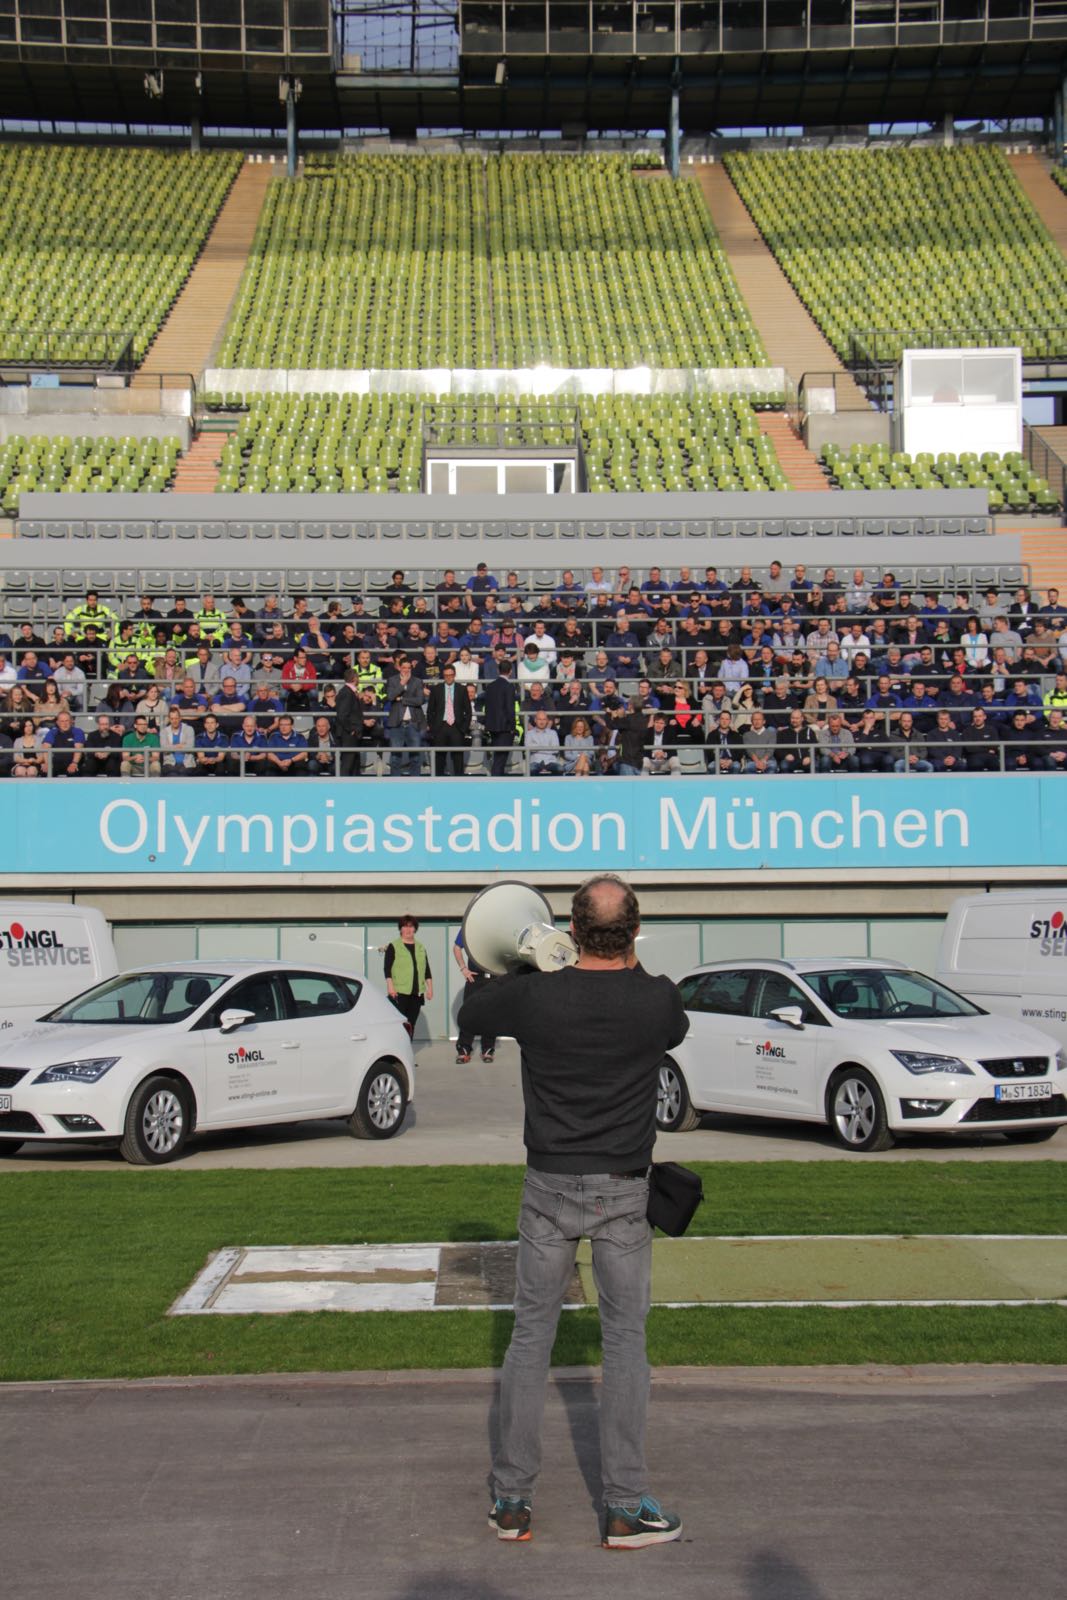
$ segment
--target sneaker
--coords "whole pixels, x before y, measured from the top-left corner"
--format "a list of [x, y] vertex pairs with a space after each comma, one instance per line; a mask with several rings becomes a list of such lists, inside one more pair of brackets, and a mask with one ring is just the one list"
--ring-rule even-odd
[[620, 1506], [608, 1506], [603, 1547], [618, 1549], [637, 1549], [654, 1544], [670, 1542], [679, 1538], [683, 1530], [680, 1517], [663, 1510], [655, 1499], [645, 1495], [636, 1511], [630, 1511]]
[[489, 1514], [488, 1523], [489, 1527], [496, 1530], [499, 1539], [523, 1542], [530, 1541], [532, 1536], [532, 1517], [530, 1500], [497, 1498]]
[[457, 1052], [455, 1060], [455, 1064], [466, 1064], [470, 1062], [471, 1058], [470, 1052]]
[[490, 1064], [494, 1062], [495, 1057], [495, 1053], [492, 1049], [483, 1051], [481, 1058], [482, 1062], [486, 1064]]

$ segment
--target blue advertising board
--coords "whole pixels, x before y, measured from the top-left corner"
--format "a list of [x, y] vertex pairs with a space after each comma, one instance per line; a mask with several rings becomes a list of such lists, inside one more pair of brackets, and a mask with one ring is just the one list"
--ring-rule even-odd
[[485, 779], [236, 780], [10, 781], [0, 786], [0, 873], [69, 878], [135, 875], [354, 875], [467, 873], [619, 870], [714, 873], [719, 871], [1061, 866], [1067, 864], [1067, 783], [1059, 776], [919, 776], [852, 778], [501, 780]]

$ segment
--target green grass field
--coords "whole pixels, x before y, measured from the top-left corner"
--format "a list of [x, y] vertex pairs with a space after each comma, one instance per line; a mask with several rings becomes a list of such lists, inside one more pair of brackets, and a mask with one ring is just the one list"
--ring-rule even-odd
[[[0, 1377], [4, 1380], [497, 1365], [506, 1349], [511, 1321], [509, 1313], [448, 1312], [168, 1318], [165, 1311], [219, 1246], [512, 1239], [522, 1172], [513, 1166], [339, 1170], [107, 1173], [18, 1173], [0, 1177], [3, 1225], [0, 1249]], [[915, 1163], [882, 1166], [836, 1163], [701, 1164], [707, 1198], [692, 1227], [700, 1234], [837, 1233], [1054, 1233], [1067, 1231], [1067, 1168], [1061, 1163]], [[650, 1355], [654, 1364], [766, 1364], [1067, 1361], [1067, 1309], [1038, 1307], [655, 1309], [650, 1318]], [[562, 1318], [554, 1359], [560, 1365], [598, 1362], [599, 1338], [595, 1312], [573, 1312]]]

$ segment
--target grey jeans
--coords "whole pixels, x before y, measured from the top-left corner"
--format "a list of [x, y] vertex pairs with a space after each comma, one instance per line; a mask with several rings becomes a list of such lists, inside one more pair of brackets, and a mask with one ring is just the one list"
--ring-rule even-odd
[[603, 1365], [600, 1405], [601, 1466], [605, 1504], [637, 1508], [646, 1489], [645, 1436], [650, 1374], [646, 1350], [645, 1325], [650, 1302], [652, 1231], [646, 1219], [648, 1178], [621, 1178], [606, 1174], [551, 1174], [527, 1168], [520, 1214], [514, 1329], [502, 1372], [499, 1406], [499, 1436], [491, 1473], [494, 1493], [503, 1498], [531, 1498], [541, 1464], [542, 1419], [549, 1366], [560, 1311], [572, 1276], [579, 1239], [590, 1238], [602, 1331]]

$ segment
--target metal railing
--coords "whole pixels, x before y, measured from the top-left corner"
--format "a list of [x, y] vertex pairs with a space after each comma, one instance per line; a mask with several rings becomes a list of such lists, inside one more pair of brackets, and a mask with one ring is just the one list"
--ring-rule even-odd
[[[1000, 774], [1038, 775], [1050, 771], [1067, 773], [1067, 727], [1057, 760], [1039, 739], [1024, 743], [1021, 760], [1018, 742], [1000, 740], [968, 744], [967, 740], [939, 746], [933, 735], [925, 735], [906, 749], [899, 738], [865, 742], [837, 761], [820, 745], [776, 746], [764, 771], [736, 740], [735, 753], [726, 766], [716, 760], [716, 745], [694, 742], [669, 746], [662, 761], [643, 756], [640, 774], [618, 774], [617, 759], [605, 761], [605, 750], [618, 749], [602, 743], [582, 752], [590, 759], [588, 775], [565, 771], [572, 754], [560, 739], [558, 751], [531, 751], [520, 742], [495, 746], [479, 731], [469, 744], [445, 746], [422, 742], [417, 746], [331, 745], [320, 751], [311, 740], [299, 747], [257, 747], [254, 751], [226, 746], [172, 750], [121, 743], [93, 748], [40, 746], [3, 752], [14, 782], [26, 778], [13, 769], [32, 766], [41, 777], [167, 778], [224, 776], [233, 778], [319, 776], [328, 778], [491, 776], [494, 756], [503, 757], [501, 777], [521, 778], [619, 775], [711, 780], [721, 777], [839, 777], [895, 776], [917, 778], [933, 773], [969, 778]], [[272, 755], [293, 764], [284, 772], [270, 761]], [[97, 761], [108, 761], [112, 770], [92, 771]], [[460, 767], [458, 771], [442, 771], [446, 764]], [[349, 756], [356, 770], [345, 770]]]
[[29, 373], [59, 369], [108, 373], [132, 372], [134, 367], [134, 334], [128, 331], [80, 330], [45, 328], [9, 328], [0, 337], [0, 367], [7, 371], [17, 367]]
[[1067, 508], [1067, 462], [1041, 435], [1039, 429], [1024, 423], [1023, 449], [1027, 460], [1037, 474], [1048, 481], [1051, 492], [1055, 494], [1060, 506]]

